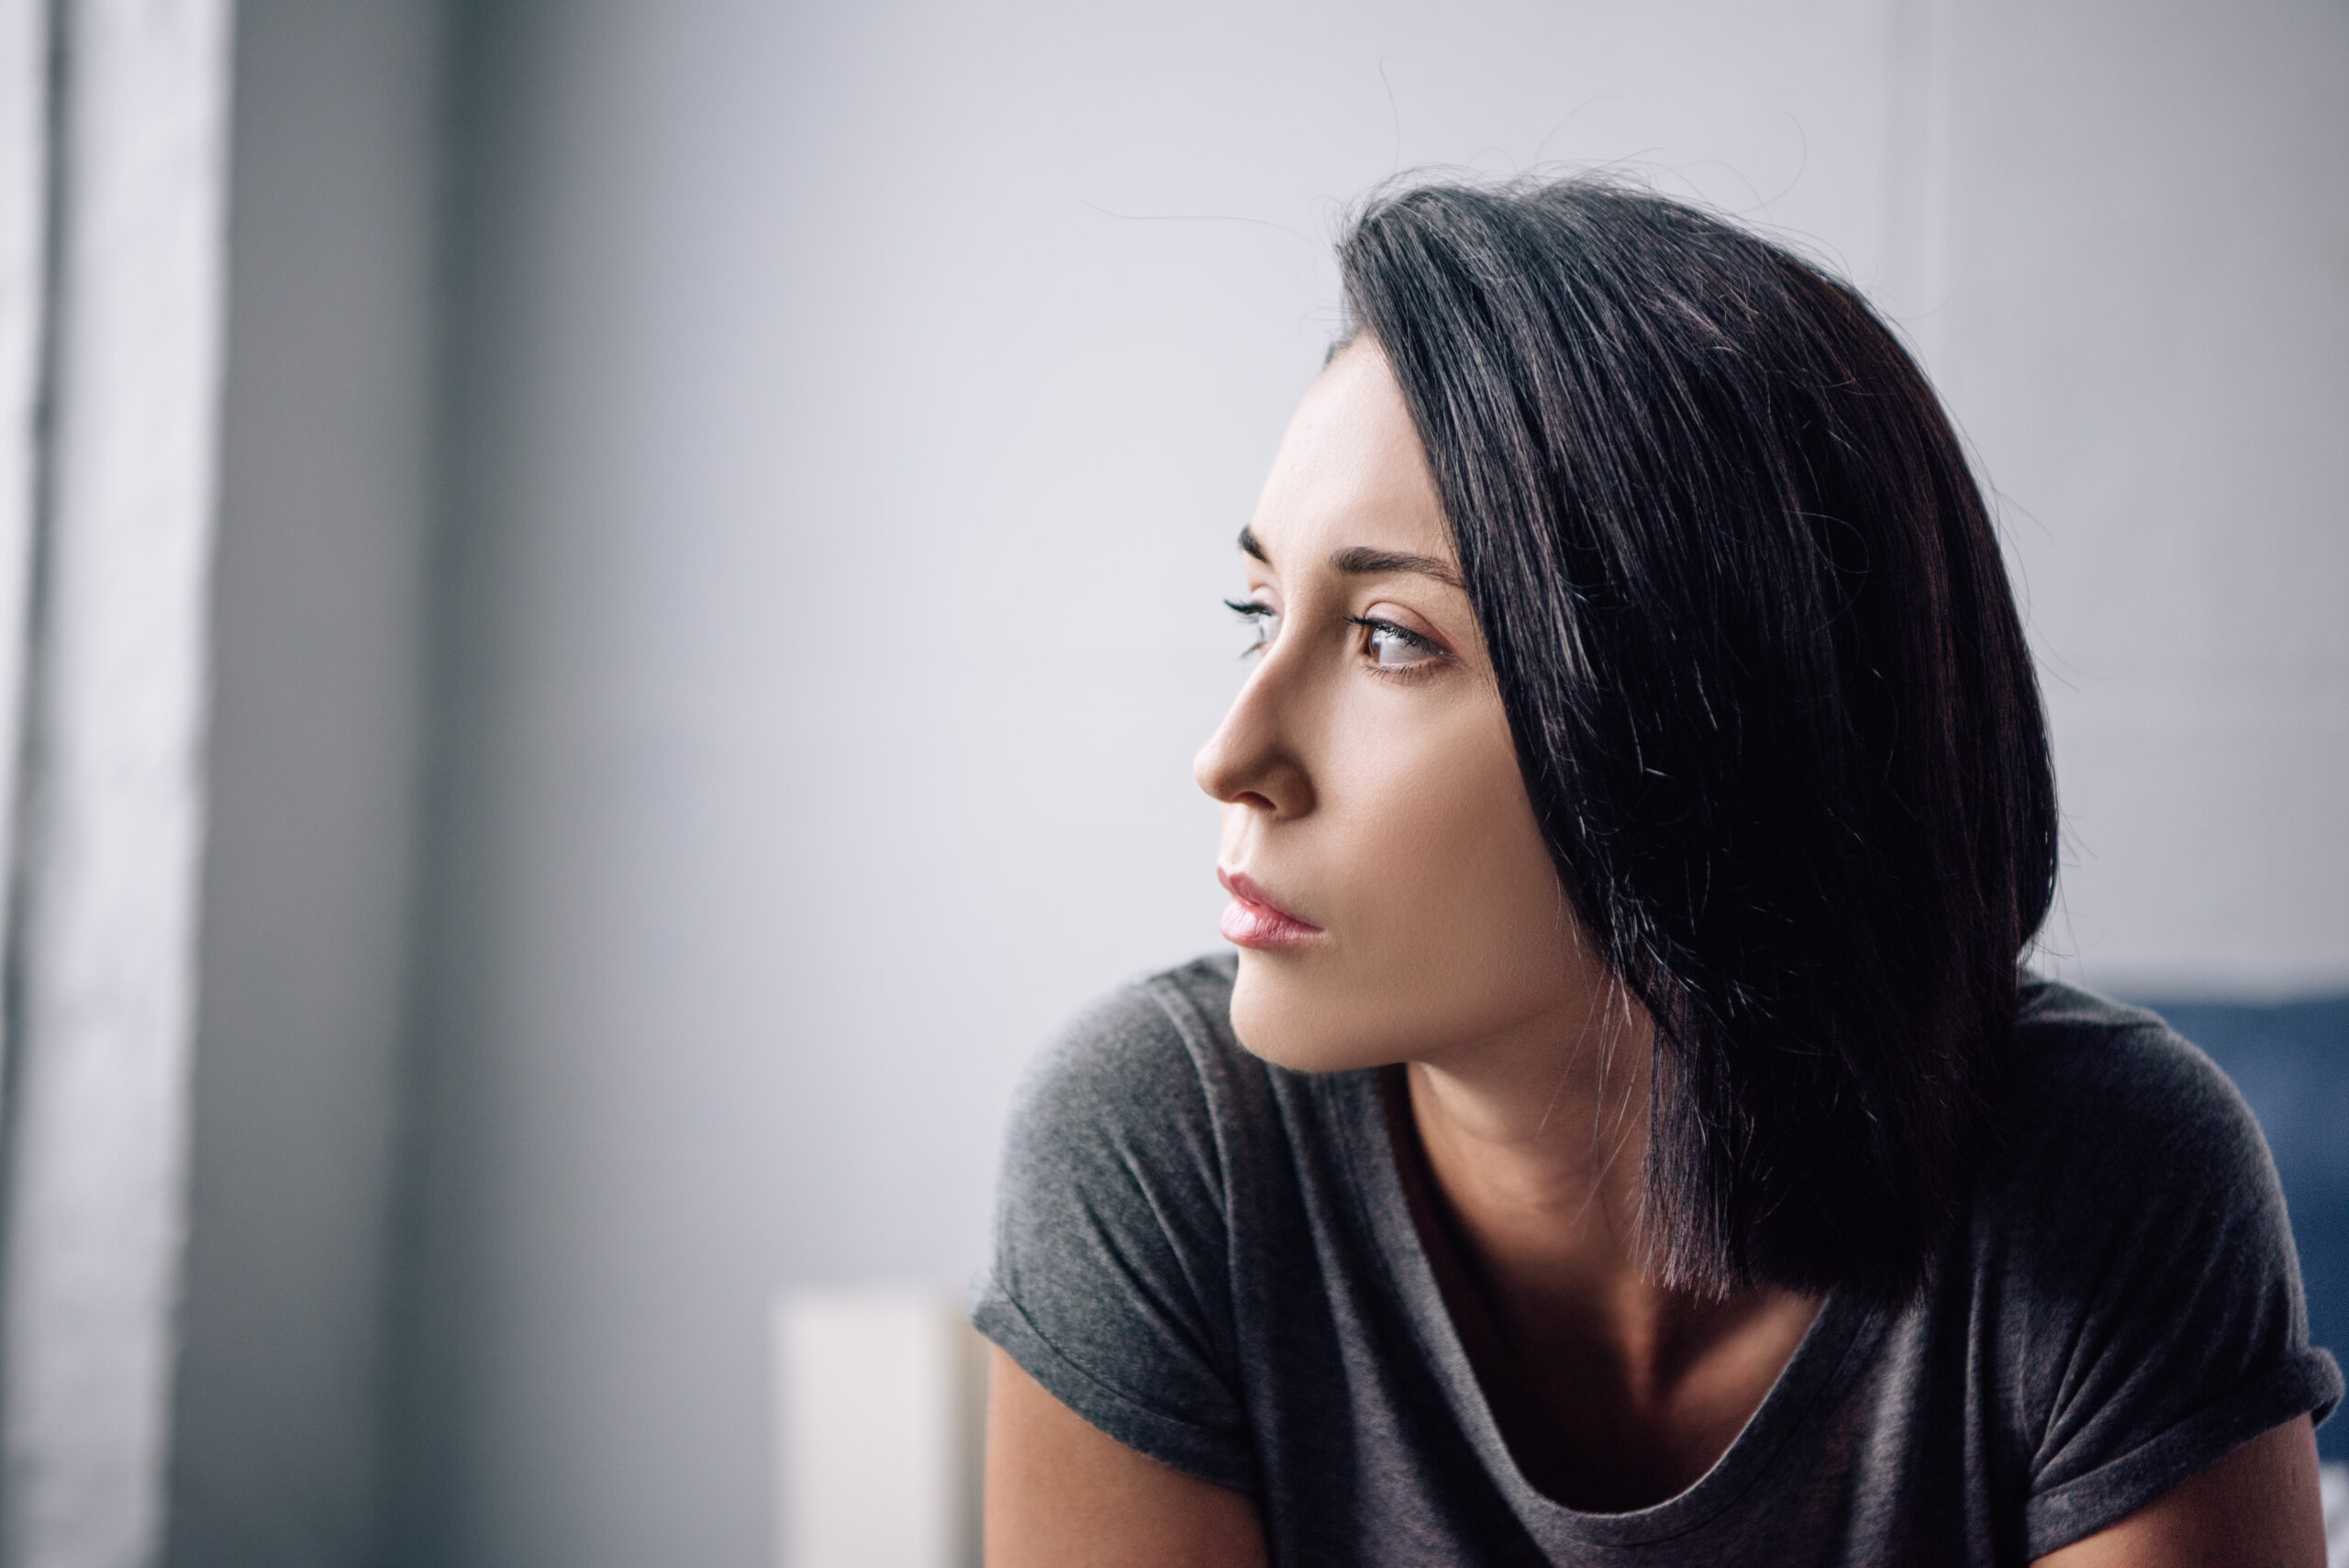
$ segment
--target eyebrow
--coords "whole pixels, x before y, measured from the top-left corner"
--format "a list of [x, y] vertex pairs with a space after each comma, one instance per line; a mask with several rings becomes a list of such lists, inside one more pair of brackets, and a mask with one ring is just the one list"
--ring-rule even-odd
[[1377, 550], [1363, 547], [1352, 547], [1332, 552], [1330, 561], [1332, 569], [1342, 573], [1366, 575], [1408, 573], [1427, 576], [1453, 588], [1464, 587], [1460, 575], [1448, 562], [1436, 558], [1411, 553]]
[[[1448, 562], [1437, 558], [1408, 552], [1387, 551], [1358, 546], [1333, 550], [1329, 560], [1332, 571], [1350, 575], [1378, 575], [1402, 573], [1423, 575], [1459, 590], [1464, 587], [1458, 572]], [[1251, 528], [1243, 527], [1238, 537], [1238, 547], [1247, 555], [1269, 566], [1269, 557]]]

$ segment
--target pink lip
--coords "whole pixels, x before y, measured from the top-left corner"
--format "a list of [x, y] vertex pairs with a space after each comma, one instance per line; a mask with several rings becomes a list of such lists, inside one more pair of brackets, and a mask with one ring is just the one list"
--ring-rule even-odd
[[1297, 946], [1324, 934], [1321, 929], [1281, 908], [1260, 886], [1243, 873], [1218, 869], [1218, 880], [1233, 899], [1221, 917], [1220, 932], [1224, 939], [1240, 947], [1262, 950]]

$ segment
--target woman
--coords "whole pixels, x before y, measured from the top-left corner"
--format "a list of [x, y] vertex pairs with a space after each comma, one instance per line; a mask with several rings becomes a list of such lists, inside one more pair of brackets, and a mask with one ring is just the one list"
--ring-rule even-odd
[[1580, 180], [1496, 190], [1422, 186], [1373, 204], [1341, 247], [1351, 331], [1299, 407], [1241, 545], [1257, 663], [1196, 772], [1223, 809], [1224, 934], [1240, 951], [1149, 979], [1081, 1017], [1032, 1073], [1008, 1138], [996, 1262], [974, 1317], [995, 1345], [986, 1471], [991, 1563], [2321, 1563], [2313, 1429], [2342, 1392], [2332, 1358], [2310, 1348], [2281, 1199], [2256, 1127], [2221, 1074], [2152, 1017], [2018, 972], [2054, 885], [2057, 816], [2037, 688], [1990, 523], [1948, 424], [1915, 366], [1854, 292], [1756, 237], [1656, 195]]

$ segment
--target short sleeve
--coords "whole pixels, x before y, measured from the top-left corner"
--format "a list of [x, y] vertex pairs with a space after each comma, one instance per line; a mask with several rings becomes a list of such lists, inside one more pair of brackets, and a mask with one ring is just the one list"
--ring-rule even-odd
[[1009, 1119], [999, 1184], [994, 1261], [976, 1289], [973, 1323], [1052, 1394], [1100, 1430], [1144, 1454], [1208, 1481], [1252, 1491], [1259, 1473], [1236, 1384], [1222, 1156], [1203, 1071], [1174, 1017], [1147, 985], [1115, 994], [1077, 1018], [1030, 1067]]
[[2033, 1559], [2114, 1524], [2256, 1435], [2302, 1414], [2327, 1415], [2343, 1389], [2332, 1358], [2310, 1345], [2295, 1251], [2274, 1165], [2248, 1106], [2212, 1062], [2145, 1014], [2124, 1027], [2026, 1032], [2046, 1058], [2023, 1068], [2019, 1118], [2023, 1144], [2002, 1158], [2003, 1191], [1987, 1195], [2004, 1216], [2000, 1339], [2013, 1356], [2015, 1439], [2028, 1463], [2027, 1540]]

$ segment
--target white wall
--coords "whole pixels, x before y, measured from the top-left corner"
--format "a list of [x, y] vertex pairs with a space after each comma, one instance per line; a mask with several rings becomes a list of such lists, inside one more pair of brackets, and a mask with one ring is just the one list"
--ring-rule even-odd
[[1937, 325], [1942, 378], [2001, 493], [2043, 667], [2069, 830], [2064, 905], [2047, 940], [2093, 982], [2136, 990], [2270, 993], [2349, 985], [2349, 122], [2341, 94], [2349, 61], [2349, 8], [2321, 0], [2260, 0], [2232, 6], [2049, 6], [1998, 0], [1965, 8], [1950, 30], [1955, 122], [1948, 191], [1947, 322]]
[[412, 1560], [502, 1566], [755, 1562], [767, 1541], [763, 1304], [775, 1284], [890, 1275], [953, 1284], [981, 1259], [998, 1112], [1024, 1055], [1087, 994], [1213, 944], [1212, 817], [1186, 766], [1231, 689], [1230, 538], [1335, 319], [1328, 243], [1341, 204], [1399, 166], [1627, 160], [1819, 249], [1915, 317], [2001, 490], [2053, 686], [2076, 848], [2063, 942], [2092, 977], [2259, 986], [2349, 982], [2349, 837], [2339, 818], [2349, 656], [2341, 628], [2343, 384], [2343, 121], [2322, 95], [2349, 67], [2349, 13], [2329, 0], [2230, 7], [1676, 4], [998, 6], [608, 0], [477, 8], [457, 122], [463, 244], [439, 862], [424, 1009], [426, 1163], [402, 1477]]

